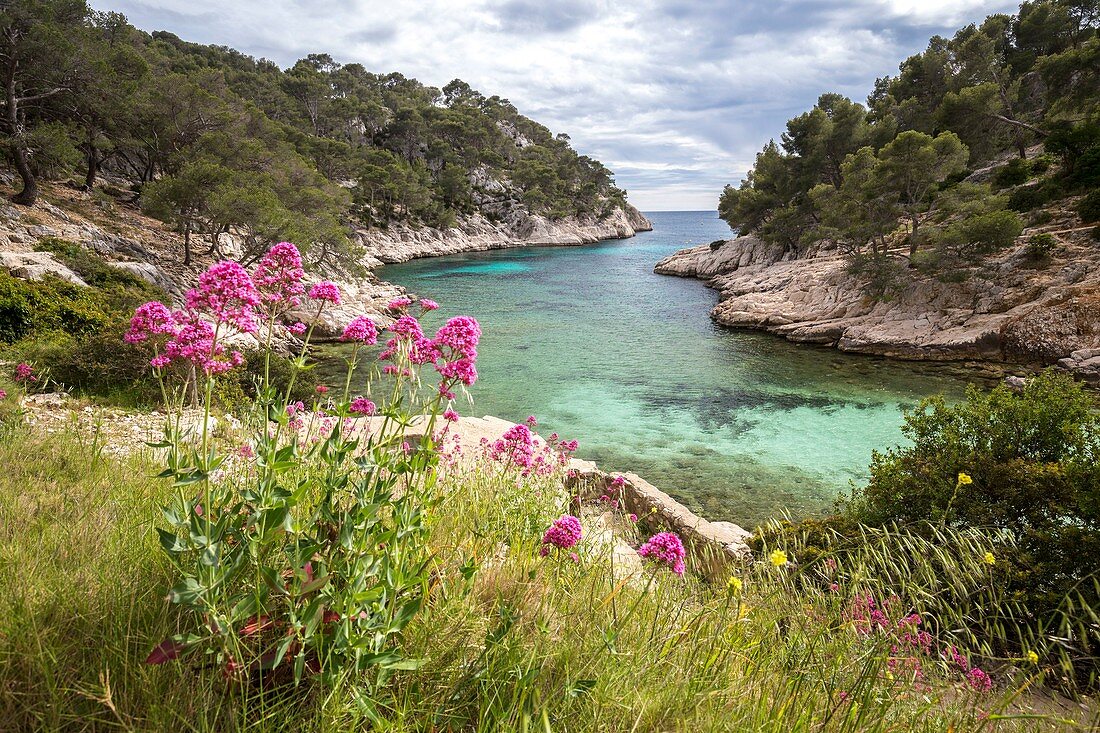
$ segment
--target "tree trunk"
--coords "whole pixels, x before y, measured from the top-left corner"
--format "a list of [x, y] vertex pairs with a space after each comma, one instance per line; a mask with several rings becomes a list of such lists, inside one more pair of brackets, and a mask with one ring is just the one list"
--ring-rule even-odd
[[910, 218], [912, 223], [912, 227], [909, 239], [909, 258], [911, 263], [918, 250], [917, 229], [918, 231], [918, 218], [916, 214], [910, 214]]
[[19, 101], [15, 92], [15, 63], [14, 59], [9, 62], [6, 77], [5, 91], [6, 111], [6, 127], [11, 139], [10, 146], [13, 159], [16, 169], [23, 183], [23, 189], [12, 197], [13, 203], [26, 206], [31, 206], [35, 203], [38, 193], [37, 181], [29, 162], [26, 146], [21, 135], [18, 106]]
[[87, 162], [87, 169], [84, 186], [84, 190], [89, 192], [93, 190], [97, 176], [99, 164], [98, 152], [94, 143], [89, 135]]

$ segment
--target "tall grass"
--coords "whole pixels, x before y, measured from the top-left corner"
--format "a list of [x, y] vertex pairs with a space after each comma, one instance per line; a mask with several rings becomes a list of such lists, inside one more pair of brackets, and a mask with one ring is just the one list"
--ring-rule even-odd
[[[403, 652], [420, 661], [417, 670], [397, 672], [371, 696], [353, 677], [331, 688], [315, 682], [267, 687], [232, 681], [198, 657], [156, 667], [142, 664], [151, 647], [179, 630], [177, 613], [163, 598], [174, 577], [153, 530], [171, 490], [147, 456], [105, 456], [96, 440], [73, 431], [45, 436], [16, 430], [0, 439], [0, 675], [0, 730], [283, 731], [524, 731], [984, 731], [1091, 730], [1100, 724], [1094, 701], [1071, 702], [1043, 691], [1044, 666], [1005, 658], [993, 661], [994, 690], [975, 692], [949, 667], [928, 660], [922, 680], [914, 680], [889, 662], [898, 656], [888, 635], [858, 633], [849, 616], [850, 600], [859, 593], [896, 594], [905, 607], [930, 612], [935, 598], [949, 598], [958, 607], [994, 602], [982, 583], [980, 553], [988, 538], [943, 536], [936, 565], [918, 562], [933, 552], [896, 533], [878, 533], [842, 567], [844, 586], [834, 591], [794, 564], [756, 563], [737, 572], [737, 583], [709, 584], [662, 570], [631, 576], [607, 563], [605, 552], [583, 540], [580, 562], [537, 555], [541, 532], [568, 502], [559, 477], [524, 479], [485, 465], [451, 467], [443, 477], [444, 498], [432, 521], [433, 580], [428, 605], [404, 631]], [[945, 639], [955, 625], [942, 614]]]

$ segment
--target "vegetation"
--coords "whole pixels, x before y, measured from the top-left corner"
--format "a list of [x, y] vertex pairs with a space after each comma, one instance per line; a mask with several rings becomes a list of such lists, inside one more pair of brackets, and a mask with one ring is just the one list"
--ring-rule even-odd
[[[1051, 370], [1034, 378], [1018, 393], [1003, 385], [987, 392], [972, 386], [965, 402], [951, 406], [939, 397], [928, 399], [906, 417], [904, 432], [910, 443], [873, 456], [870, 481], [841, 505], [839, 514], [826, 520], [785, 526], [762, 532], [759, 543], [801, 538], [811, 550], [808, 559], [815, 562], [862, 546], [869, 527], [893, 532], [899, 527], [936, 545], [942, 532], [976, 532], [1004, 538], [989, 572], [999, 594], [995, 609], [957, 618], [958, 629], [967, 628], [990, 656], [1009, 656], [1043, 646], [1058, 662], [1065, 684], [1096, 685], [1100, 674], [1100, 646], [1095, 613], [1100, 604], [1100, 525], [1096, 524], [1100, 495], [1100, 419], [1090, 394], [1068, 376]], [[936, 601], [956, 607], [960, 601], [949, 594]]]
[[0, 121], [1, 148], [23, 182], [14, 202], [33, 204], [40, 179], [76, 176], [89, 191], [104, 172], [134, 180], [144, 209], [176, 227], [185, 237], [187, 262], [192, 256], [192, 237], [202, 237], [211, 254], [219, 255], [220, 239], [231, 229], [245, 238], [245, 262], [254, 261], [274, 241], [297, 240], [314, 262], [355, 255], [346, 230], [348, 220], [371, 226], [398, 220], [442, 226], [476, 210], [497, 217], [519, 203], [550, 218], [584, 214], [602, 216], [626, 201], [605, 166], [572, 150], [568, 139], [521, 115], [508, 100], [479, 93], [458, 79], [437, 90], [396, 73], [374, 74], [358, 64], [341, 65], [326, 54], [311, 54], [287, 70], [228, 48], [191, 44], [167, 32], [143, 33], [117, 13], [93, 11], [81, 0], [18, 0], [0, 8], [0, 67], [9, 80]]
[[[943, 269], [1012, 244], [1022, 225], [1009, 211], [1028, 212], [1075, 191], [1087, 191], [1100, 184], [1100, 75], [1100, 10], [1094, 0], [1027, 0], [1015, 16], [998, 14], [960, 30], [950, 39], [934, 36], [925, 51], [902, 62], [898, 75], [879, 79], [865, 107], [837, 94], [823, 94], [811, 111], [790, 120], [779, 144], [772, 140], [757, 156], [754, 167], [739, 187], [725, 186], [718, 213], [731, 226], [802, 254], [825, 239], [835, 242], [853, 261], [852, 271], [864, 276], [870, 289], [881, 294], [905, 274], [896, 261], [906, 249], [909, 265], [938, 262]], [[993, 195], [988, 183], [962, 183], [972, 170], [992, 166], [992, 184], [1009, 191], [1007, 199]], [[1028, 161], [1030, 147], [1043, 142], [1048, 154]], [[921, 260], [922, 248], [934, 250], [934, 256]], [[1083, 203], [1082, 218], [1092, 211]]]

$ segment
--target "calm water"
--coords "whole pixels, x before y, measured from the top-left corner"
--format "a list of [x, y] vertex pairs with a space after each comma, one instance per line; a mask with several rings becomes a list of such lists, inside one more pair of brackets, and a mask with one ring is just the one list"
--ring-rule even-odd
[[634, 471], [711, 519], [726, 519], [750, 526], [783, 510], [801, 516], [827, 509], [850, 481], [863, 481], [872, 450], [900, 442], [901, 410], [934, 393], [960, 394], [962, 382], [934, 369], [842, 354], [824, 348], [795, 345], [766, 334], [731, 331], [714, 325], [707, 315], [718, 296], [699, 281], [654, 275], [652, 265], [677, 249], [728, 237], [731, 231], [711, 212], [660, 212], [649, 215], [656, 229], [633, 238], [579, 247], [528, 248], [426, 259], [386, 267], [380, 276], [443, 304], [437, 320], [461, 313], [475, 316], [485, 329], [478, 364], [480, 379], [472, 390], [476, 404], [459, 409], [466, 414], [491, 414], [518, 422], [535, 413], [543, 433], [554, 431], [581, 442], [580, 456], [597, 461], [604, 469]]

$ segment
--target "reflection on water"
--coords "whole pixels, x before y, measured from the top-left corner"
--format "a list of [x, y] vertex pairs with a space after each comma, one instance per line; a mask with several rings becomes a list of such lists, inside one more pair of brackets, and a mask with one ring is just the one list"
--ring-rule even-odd
[[751, 525], [782, 511], [802, 516], [827, 509], [850, 481], [863, 481], [872, 450], [900, 442], [901, 410], [932, 394], [959, 395], [965, 383], [935, 367], [847, 355], [824, 348], [792, 344], [770, 335], [719, 328], [707, 317], [717, 295], [697, 281], [652, 274], [653, 263], [675, 250], [729, 236], [729, 229], [710, 212], [659, 212], [651, 215], [656, 230], [630, 238], [581, 247], [524, 248], [426, 259], [385, 267], [380, 276], [440, 302], [441, 310], [426, 319], [426, 329], [457, 313], [476, 316], [484, 328], [473, 406], [459, 406], [467, 414], [492, 414], [517, 422], [534, 413], [541, 427], [581, 441], [580, 456], [598, 461], [606, 470], [633, 470], [708, 517]]

